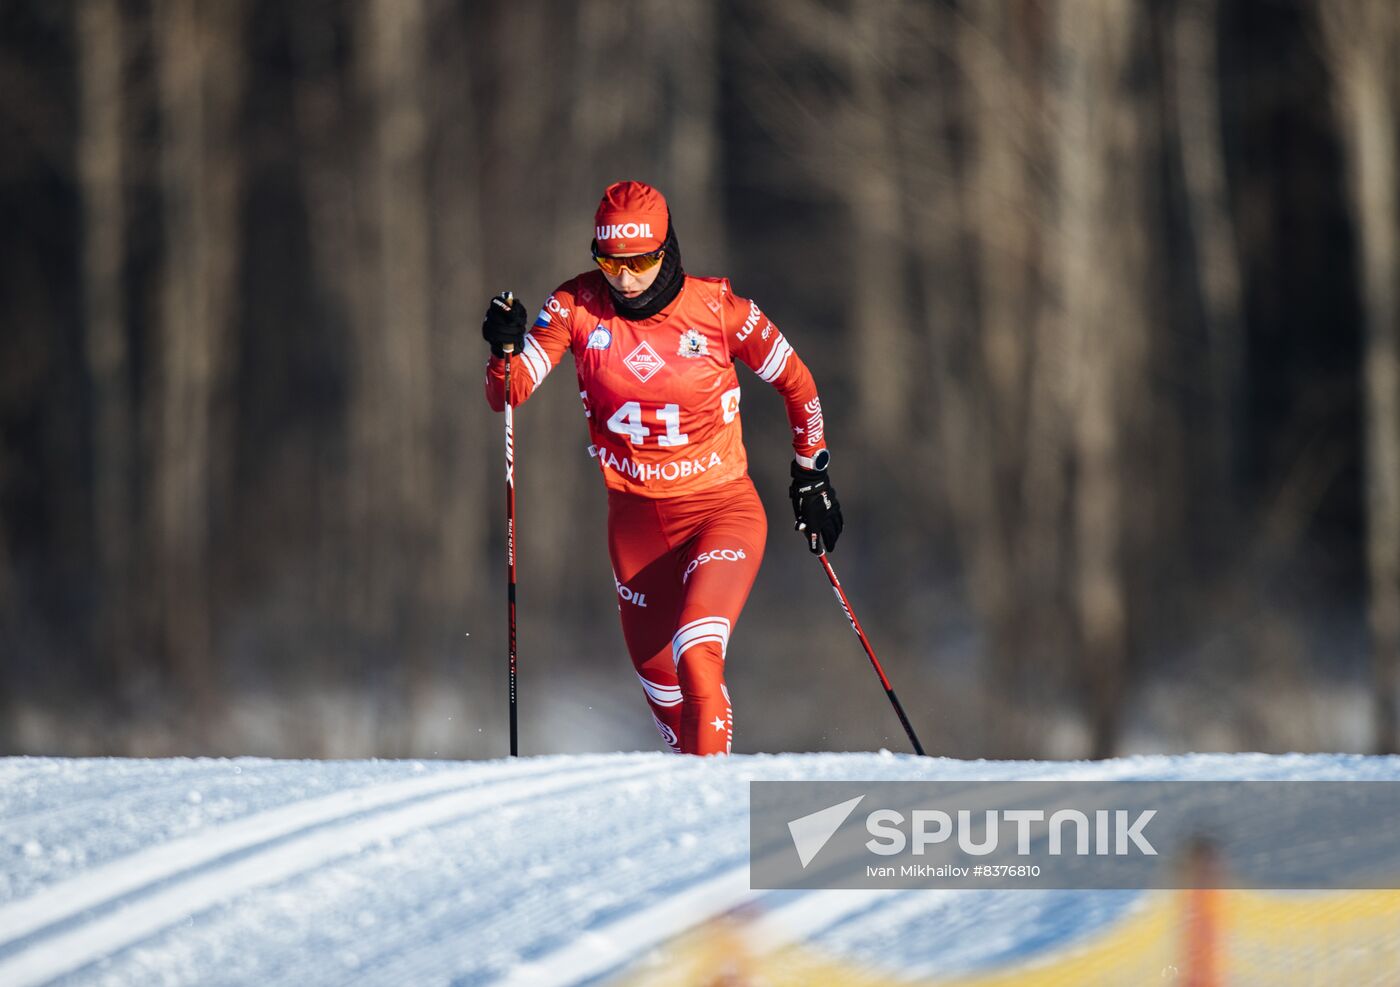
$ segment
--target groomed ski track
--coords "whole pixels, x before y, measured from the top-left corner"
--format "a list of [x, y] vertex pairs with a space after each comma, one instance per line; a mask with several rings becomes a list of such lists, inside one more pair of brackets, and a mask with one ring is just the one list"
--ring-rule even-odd
[[753, 892], [748, 889], [748, 781], [786, 779], [1100, 780], [1113, 778], [1400, 779], [1400, 758], [1323, 755], [1203, 755], [1131, 758], [1102, 762], [969, 762], [882, 754], [757, 755], [705, 760], [649, 753], [544, 757], [494, 762], [0, 759], [0, 984], [478, 984], [551, 985], [601, 983], [706, 920], [742, 909], [750, 917], [749, 938], [771, 948], [805, 941], [871, 965], [914, 976], [962, 972], [1064, 945], [1125, 913], [1136, 897], [1130, 892]]

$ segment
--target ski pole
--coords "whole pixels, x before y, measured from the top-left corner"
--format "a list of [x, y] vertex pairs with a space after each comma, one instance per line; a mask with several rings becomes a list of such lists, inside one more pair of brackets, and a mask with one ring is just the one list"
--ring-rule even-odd
[[[505, 398], [504, 411], [505, 433], [507, 535], [507, 594], [509, 655], [508, 660], [509, 718], [509, 744], [511, 757], [518, 756], [517, 644], [516, 619], [515, 491], [513, 473], [514, 454], [513, 445], [513, 410], [511, 398], [511, 371], [513, 344], [504, 344], [504, 384]], [[508, 311], [514, 303], [513, 294], [507, 291], [492, 301]]]
[[850, 624], [861, 643], [875, 671], [917, 754], [923, 756], [925, 752], [913, 729], [860, 624], [828, 559], [825, 551], [820, 551], [818, 555], [837, 597]]

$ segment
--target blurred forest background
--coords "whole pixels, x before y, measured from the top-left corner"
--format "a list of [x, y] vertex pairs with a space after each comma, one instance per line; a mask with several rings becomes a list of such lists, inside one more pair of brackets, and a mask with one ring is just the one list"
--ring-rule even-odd
[[[510, 287], [531, 304], [587, 266], [592, 211], [607, 182], [637, 177], [666, 192], [691, 273], [727, 275], [780, 325], [817, 375], [848, 529], [833, 560], [926, 747], [956, 756], [1078, 756], [1179, 749], [1395, 750], [1400, 611], [1400, 206], [1397, 202], [1400, 5], [1387, 0], [714, 0], [343, 0], [0, 0], [0, 753], [501, 756], [507, 751], [502, 424], [483, 399], [480, 316], [491, 293]], [[569, 376], [554, 379], [517, 415], [522, 751], [661, 748], [623, 648], [604, 542], [604, 496]], [[746, 444], [772, 522], [767, 561], [728, 656], [738, 751], [905, 747], [906, 740], [818, 567], [789, 528], [787, 427], [777, 395], [744, 371]]]

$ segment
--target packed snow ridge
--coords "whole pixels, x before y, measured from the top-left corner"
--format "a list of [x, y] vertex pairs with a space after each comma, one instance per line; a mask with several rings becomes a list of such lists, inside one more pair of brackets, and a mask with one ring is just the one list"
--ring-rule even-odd
[[487, 762], [0, 758], [0, 985], [41, 984], [573, 984], [605, 982], [673, 938], [717, 916], [742, 910], [773, 945], [807, 941], [852, 960], [910, 976], [968, 972], [1074, 940], [1112, 921], [1133, 905], [1136, 892], [860, 891], [767, 892], [748, 889], [748, 783], [753, 780], [1272, 779], [1396, 780], [1400, 759], [1337, 755], [1197, 755], [1088, 762], [959, 761], [884, 753], [790, 754], [698, 759], [651, 753], [535, 757]]

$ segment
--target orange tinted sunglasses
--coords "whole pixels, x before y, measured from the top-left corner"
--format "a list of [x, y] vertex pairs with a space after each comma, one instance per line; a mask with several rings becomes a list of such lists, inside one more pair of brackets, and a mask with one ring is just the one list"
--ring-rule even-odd
[[664, 249], [649, 253], [626, 257], [611, 257], [594, 253], [594, 259], [600, 269], [607, 275], [616, 276], [625, 269], [637, 274], [647, 271], [654, 267], [661, 261], [664, 254]]

